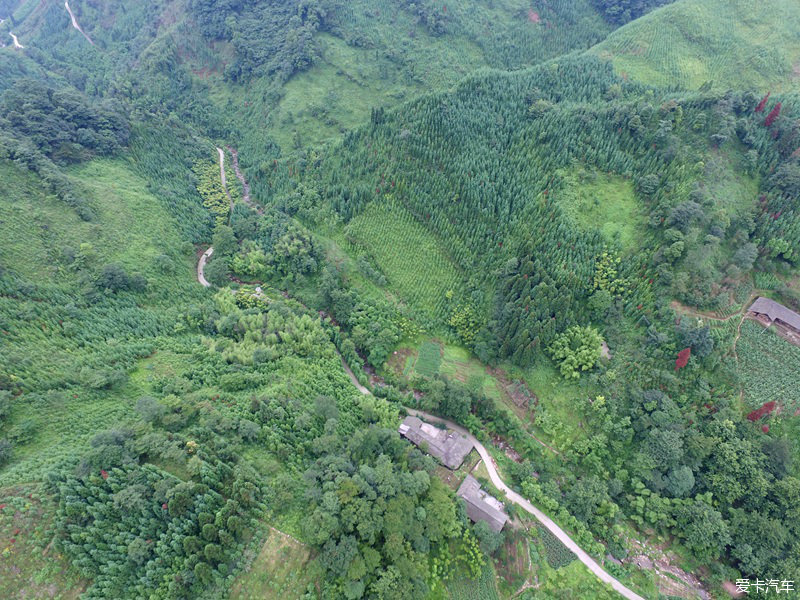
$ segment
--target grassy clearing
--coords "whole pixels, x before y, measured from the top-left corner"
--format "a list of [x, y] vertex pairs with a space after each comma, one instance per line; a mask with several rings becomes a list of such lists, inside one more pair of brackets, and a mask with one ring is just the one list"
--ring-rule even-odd
[[549, 361], [541, 360], [522, 374], [529, 388], [539, 399], [539, 408], [547, 414], [546, 421], [541, 424], [541, 429], [544, 434], [543, 439], [558, 449], [564, 448], [584, 436], [580, 427], [580, 411], [575, 407], [580, 398], [589, 393], [581, 390], [578, 383], [565, 380]]
[[800, 407], [800, 388], [797, 384], [796, 375], [800, 370], [800, 348], [793, 346], [773, 332], [750, 320], [746, 320], [742, 325], [740, 338], [737, 344], [737, 353], [739, 357], [739, 372], [744, 384], [745, 395], [744, 400], [747, 406], [752, 409], [758, 408], [768, 401], [775, 401], [781, 406], [784, 416], [792, 416]]
[[589, 171], [582, 170], [565, 175], [564, 188], [559, 191], [555, 198], [566, 212], [583, 228], [589, 230], [598, 227], [609, 243], [619, 244], [624, 250], [632, 250], [636, 248], [647, 221], [636, 200], [632, 182], [622, 177]]
[[727, 214], [736, 215], [743, 215], [749, 212], [756, 202], [759, 192], [759, 178], [748, 175], [746, 166], [734, 153], [730, 147], [727, 151], [715, 153], [707, 159], [706, 164], [707, 179], [711, 182], [710, 194], [716, 208], [725, 210]]
[[457, 269], [441, 245], [407, 210], [395, 203], [381, 204], [374, 203], [347, 225], [345, 234], [351, 250], [355, 252], [361, 251], [373, 256], [381, 271], [385, 274], [391, 288], [395, 290], [403, 300], [431, 314], [444, 310], [445, 292], [456, 287], [458, 283]]
[[634, 80], [657, 86], [677, 85], [694, 90], [709, 81], [718, 89], [757, 89], [777, 91], [796, 90], [800, 84], [800, 38], [795, 34], [800, 28], [800, 7], [795, 0], [681, 0], [655, 11], [619, 29], [591, 51], [612, 61], [617, 72]]
[[270, 529], [264, 545], [248, 571], [240, 575], [233, 584], [229, 597], [232, 600], [261, 600], [267, 598], [274, 598], [284, 600], [300, 600], [305, 597], [308, 586], [314, 582], [315, 570], [311, 565], [311, 549], [275, 530]]
[[0, 597], [8, 599], [15, 598], [49, 598], [67, 600], [78, 598], [87, 585], [70, 567], [64, 558], [48, 545], [54, 537], [52, 522], [54, 508], [46, 497], [40, 494], [37, 486], [28, 485], [0, 490]]

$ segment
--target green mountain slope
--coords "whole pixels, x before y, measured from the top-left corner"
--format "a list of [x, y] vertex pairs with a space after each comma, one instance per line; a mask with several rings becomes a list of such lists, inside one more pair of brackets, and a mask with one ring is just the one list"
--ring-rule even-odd
[[[791, 380], [775, 378], [772, 338], [741, 324], [737, 313], [754, 294], [769, 294], [797, 308], [800, 298], [790, 285], [800, 266], [800, 97], [778, 84], [795, 59], [796, 9], [791, 5], [680, 1], [629, 24], [607, 43], [594, 47], [611, 29], [591, 6], [636, 10], [655, 4], [641, 0], [465, 0], [457, 4], [428, 0], [72, 0], [70, 4], [92, 44], [71, 25], [62, 1], [0, 0], [0, 11], [14, 6], [14, 28], [26, 48], [0, 47], [0, 370], [0, 550], [0, 573], [30, 573], [44, 548], [10, 545], [25, 503], [18, 485], [47, 497], [41, 520], [54, 522], [54, 547], [72, 566], [91, 598], [225, 598], [229, 591], [291, 597], [438, 600], [446, 594], [543, 600], [605, 596], [567, 566], [573, 555], [524, 521], [499, 536], [468, 521], [449, 488], [463, 473], [447, 472], [396, 434], [403, 405], [447, 416], [485, 440], [506, 482], [562, 525], [588, 554], [620, 558], [668, 538], [684, 571], [714, 573], [714, 582], [746, 576], [800, 580], [795, 540], [800, 539], [798, 426], [791, 397], [752, 415]], [[678, 591], [628, 562], [608, 571], [648, 599]], [[299, 552], [261, 553], [247, 577], [235, 584], [270, 528]], [[207, 288], [195, 281], [196, 258], [211, 243]], [[341, 358], [375, 394], [363, 396], [349, 381]], [[230, 200], [223, 187], [216, 146], [225, 158]], [[739, 375], [746, 364], [764, 367], [755, 379]], [[639, 59], [638, 71], [619, 59]]]
[[[373, 107], [393, 106], [427, 91], [447, 88], [468, 74], [482, 68], [520, 69], [571, 51], [586, 49], [604, 38], [611, 29], [587, 0], [559, 0], [533, 6], [526, 0], [467, 1], [454, 4], [392, 0], [253, 2], [210, 3], [204, 0], [135, 2], [129, 0], [102, 4], [74, 1], [70, 6], [93, 46], [73, 27], [62, 3], [17, 2], [15, 31], [25, 43], [27, 54], [46, 53], [47, 67], [87, 93], [105, 95], [109, 88], [127, 80], [128, 91], [177, 110], [184, 119], [196, 118], [226, 137], [234, 130], [242, 139], [244, 157], [276, 144], [285, 152], [337, 136], [367, 120]], [[7, 66], [19, 72], [21, 57]], [[8, 21], [0, 27], [1, 36], [11, 27]]]
[[800, 4], [792, 0], [681, 0], [661, 8], [619, 29], [592, 49], [592, 53], [611, 60], [618, 74], [654, 86], [678, 86], [694, 90], [709, 83], [718, 89], [750, 89], [784, 91], [800, 89]]
[[[27, 392], [28, 401], [17, 401], [5, 433], [15, 440], [14, 458], [1, 473], [0, 486], [40, 480], [54, 464], [79, 452], [97, 431], [131, 415], [138, 387], [127, 381], [127, 373], [137, 361], [153, 352], [156, 337], [171, 332], [179, 312], [168, 298], [175, 293], [188, 300], [201, 297], [194, 280], [194, 253], [183, 244], [173, 220], [156, 197], [146, 191], [146, 183], [121, 161], [96, 160], [69, 171], [69, 177], [83, 182], [86, 199], [96, 215], [93, 223], [83, 221], [60, 200], [43, 190], [39, 181], [7, 161], [0, 161], [0, 174], [11, 190], [0, 198], [2, 244], [0, 248], [0, 321], [4, 330], [3, 343], [4, 356], [0, 379], [9, 389]], [[125, 290], [144, 287], [137, 303], [124, 296]]]

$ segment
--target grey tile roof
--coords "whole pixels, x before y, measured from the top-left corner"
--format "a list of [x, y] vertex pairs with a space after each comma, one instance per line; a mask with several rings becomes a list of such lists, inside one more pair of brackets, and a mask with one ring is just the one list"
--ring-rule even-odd
[[462, 434], [449, 430], [440, 429], [431, 424], [425, 423], [415, 416], [407, 416], [399, 427], [399, 433], [418, 446], [424, 445], [425, 450], [449, 468], [455, 470], [460, 466], [473, 447], [472, 441]]
[[471, 520], [475, 522], [480, 521], [485, 521], [493, 531], [500, 532], [509, 518], [503, 510], [503, 504], [498, 500], [481, 490], [479, 482], [472, 475], [467, 475], [458, 490], [457, 495], [465, 500], [468, 515]]
[[769, 298], [759, 297], [751, 306], [749, 310], [751, 312], [767, 315], [772, 322], [778, 320], [800, 332], [800, 314], [797, 313]]

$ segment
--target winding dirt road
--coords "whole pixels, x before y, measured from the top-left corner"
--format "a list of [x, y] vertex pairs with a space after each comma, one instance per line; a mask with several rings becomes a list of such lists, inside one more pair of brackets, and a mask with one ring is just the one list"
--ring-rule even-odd
[[15, 48], [20, 49], [24, 49], [24, 46], [20, 44], [16, 35], [10, 32], [9, 33], [9, 34], [13, 40], [14, 46]]
[[69, 14], [70, 18], [71, 18], [72, 26], [83, 35], [90, 44], [94, 45], [94, 43], [90, 37], [85, 33], [79, 24], [69, 5], [67, 0], [65, 0], [64, 4], [66, 9]]

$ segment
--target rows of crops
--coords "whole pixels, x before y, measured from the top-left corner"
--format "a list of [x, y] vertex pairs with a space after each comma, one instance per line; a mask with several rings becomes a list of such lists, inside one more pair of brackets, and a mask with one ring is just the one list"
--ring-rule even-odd
[[568, 565], [576, 559], [575, 555], [571, 551], [565, 547], [563, 543], [554, 536], [550, 531], [543, 527], [538, 527], [541, 542], [545, 550], [545, 553], [548, 564], [555, 570]]
[[[613, 59], [616, 68], [636, 80], [654, 85], [679, 84], [693, 89], [713, 80], [714, 87], [734, 86], [755, 87], [774, 90], [789, 87], [791, 69], [798, 52], [797, 39], [792, 33], [797, 27], [797, 16], [792, 10], [792, 0], [774, 0], [770, 2], [735, 3], [722, 0], [689, 0], [673, 4], [613, 33], [592, 51]], [[773, 27], [761, 28], [754, 25], [765, 22], [774, 23]]]
[[495, 575], [494, 570], [490, 564], [485, 566], [478, 580], [474, 580], [463, 578], [448, 583], [447, 587], [451, 600], [500, 600], [495, 585]]
[[740, 373], [744, 386], [747, 407], [757, 408], [770, 401], [775, 401], [782, 407], [784, 414], [793, 414], [800, 406], [800, 388], [797, 384], [797, 374], [800, 370], [800, 348], [792, 345], [780, 337], [773, 330], [766, 330], [760, 325], [747, 319], [742, 325], [741, 337], [736, 345], [740, 363]]
[[401, 205], [391, 202], [383, 205], [373, 204], [347, 226], [346, 235], [352, 249], [369, 254], [373, 257], [390, 284], [405, 300], [434, 314], [443, 314], [445, 307], [445, 293], [457, 286], [456, 268], [434, 237]]
[[419, 374], [426, 377], [432, 377], [438, 373], [442, 359], [441, 352], [442, 354], [441, 346], [436, 342], [428, 340], [421, 345], [415, 367], [415, 371]]

